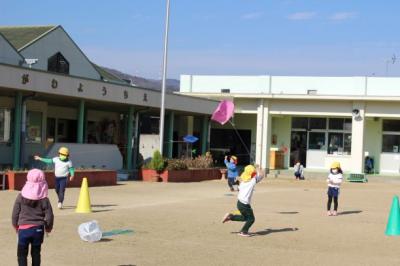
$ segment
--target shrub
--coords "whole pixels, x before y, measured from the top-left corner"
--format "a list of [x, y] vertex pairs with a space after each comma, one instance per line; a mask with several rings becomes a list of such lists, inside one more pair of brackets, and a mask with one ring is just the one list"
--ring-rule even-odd
[[184, 170], [188, 169], [188, 167], [185, 161], [186, 160], [180, 159], [169, 159], [167, 162], [166, 170]]
[[149, 165], [149, 168], [158, 171], [156, 172], [161, 172], [163, 171], [165, 167], [165, 163], [163, 158], [161, 154], [157, 149], [155, 152], [154, 150], [153, 156]]
[[207, 155], [201, 155], [193, 159], [186, 159], [186, 164], [188, 168], [195, 168], [199, 169], [212, 168], [213, 166], [213, 160], [211, 156]]

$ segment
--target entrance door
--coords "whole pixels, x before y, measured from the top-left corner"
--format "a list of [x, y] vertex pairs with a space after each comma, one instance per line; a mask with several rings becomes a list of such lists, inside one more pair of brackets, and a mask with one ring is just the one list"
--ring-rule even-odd
[[305, 131], [292, 131], [291, 134], [291, 139], [290, 160], [290, 166], [292, 167], [295, 163], [298, 159], [305, 168], [306, 166], [307, 146], [307, 132]]

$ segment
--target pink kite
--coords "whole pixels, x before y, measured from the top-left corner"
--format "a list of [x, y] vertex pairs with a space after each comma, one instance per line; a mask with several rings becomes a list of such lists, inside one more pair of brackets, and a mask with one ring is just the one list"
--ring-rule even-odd
[[213, 120], [223, 125], [227, 122], [228, 122], [231, 117], [233, 116], [234, 110], [234, 104], [232, 101], [224, 100], [222, 101], [221, 101], [216, 109], [213, 114], [211, 118], [211, 120]]

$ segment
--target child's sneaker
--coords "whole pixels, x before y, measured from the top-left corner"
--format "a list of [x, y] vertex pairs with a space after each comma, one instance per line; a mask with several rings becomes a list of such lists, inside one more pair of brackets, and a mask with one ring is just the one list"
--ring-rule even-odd
[[222, 223], [224, 223], [228, 221], [230, 221], [230, 220], [232, 216], [232, 214], [230, 213], [226, 213], [222, 220]]
[[238, 236], [246, 237], [250, 237], [251, 235], [249, 233], [241, 232], [237, 234], [239, 235]]
[[328, 211], [327, 214], [327, 216], [332, 216], [332, 212], [330, 211]]
[[62, 209], [63, 208], [63, 204], [60, 202], [58, 202], [58, 206], [57, 204], [58, 209]]

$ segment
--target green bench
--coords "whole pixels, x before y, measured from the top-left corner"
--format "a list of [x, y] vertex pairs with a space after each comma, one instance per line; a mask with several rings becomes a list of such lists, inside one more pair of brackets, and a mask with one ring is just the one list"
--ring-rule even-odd
[[347, 180], [349, 182], [364, 182], [362, 183], [368, 182], [368, 180], [365, 174], [360, 174], [350, 173], [347, 177], [346, 181]]

